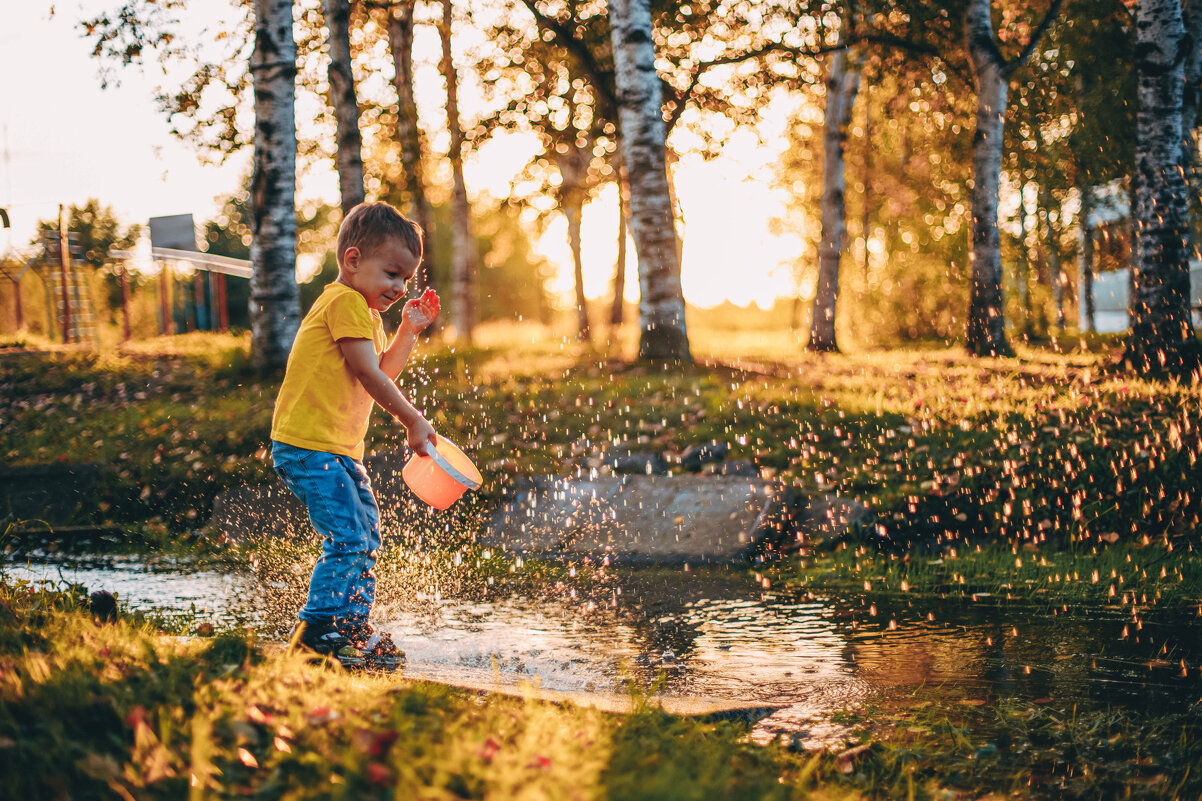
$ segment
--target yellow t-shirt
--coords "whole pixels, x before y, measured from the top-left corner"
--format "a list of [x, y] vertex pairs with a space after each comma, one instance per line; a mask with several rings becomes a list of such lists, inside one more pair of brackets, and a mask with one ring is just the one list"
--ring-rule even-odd
[[345, 455], [361, 461], [364, 451], [364, 439], [374, 401], [350, 370], [337, 343], [341, 338], [371, 339], [379, 355], [387, 343], [380, 312], [370, 309], [361, 293], [345, 285], [333, 282], [325, 287], [322, 294], [301, 322], [287, 362], [286, 373], [274, 409], [271, 438], [296, 447]]

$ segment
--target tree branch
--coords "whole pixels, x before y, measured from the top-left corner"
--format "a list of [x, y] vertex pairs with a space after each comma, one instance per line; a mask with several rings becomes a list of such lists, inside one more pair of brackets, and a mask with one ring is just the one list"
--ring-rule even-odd
[[539, 27], [552, 32], [559, 44], [576, 58], [593, 84], [598, 98], [607, 109], [606, 116], [617, 124], [617, 114], [618, 102], [608, 74], [600, 68], [588, 46], [576, 37], [569, 27], [556, 18], [547, 16], [538, 9], [535, 0], [521, 0], [534, 17]]
[[1022, 51], [1011, 61], [1003, 64], [1002, 74], [1007, 77], [1022, 66], [1038, 46], [1041, 39], [1057, 16], [1065, 0], [1053, 0], [1045, 16]]

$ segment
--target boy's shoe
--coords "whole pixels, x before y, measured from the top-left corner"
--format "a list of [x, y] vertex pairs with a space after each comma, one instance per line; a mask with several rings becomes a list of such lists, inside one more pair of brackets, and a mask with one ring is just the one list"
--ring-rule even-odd
[[366, 668], [388, 672], [393, 672], [403, 665], [406, 656], [395, 644], [388, 633], [376, 631], [370, 624], [364, 623], [358, 628], [350, 641], [363, 657]]
[[320, 655], [336, 658], [345, 668], [363, 667], [365, 663], [364, 655], [352, 644], [350, 640], [331, 623], [314, 623], [301, 620], [297, 622], [289, 636], [289, 644], [302, 646]]

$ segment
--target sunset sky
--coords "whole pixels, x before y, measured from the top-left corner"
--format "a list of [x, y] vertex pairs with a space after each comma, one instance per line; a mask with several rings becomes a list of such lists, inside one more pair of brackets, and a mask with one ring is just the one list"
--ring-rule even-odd
[[[9, 209], [13, 228], [0, 231], [0, 248], [26, 249], [38, 220], [53, 217], [59, 204], [82, 203], [92, 196], [113, 207], [124, 223], [145, 223], [150, 216], [191, 212], [198, 222], [215, 215], [218, 198], [232, 194], [249, 165], [249, 152], [236, 155], [223, 165], [207, 164], [193, 148], [173, 137], [152, 96], [159, 77], [132, 67], [119, 72], [120, 85], [101, 90], [97, 63], [75, 22], [116, 4], [116, 0], [69, 0], [55, 4], [53, 16], [41, 3], [11, 3], [0, 39], [0, 69], [5, 78], [0, 88], [0, 204]], [[682, 283], [686, 300], [705, 307], [730, 300], [743, 306], [754, 301], [768, 306], [776, 296], [792, 294], [793, 280], [784, 264], [796, 258], [798, 245], [769, 233], [770, 217], [781, 214], [780, 201], [767, 181], [779, 147], [763, 147], [750, 134], [735, 139], [722, 159], [708, 163], [687, 156], [674, 174], [686, 226]], [[586, 209], [583, 234], [586, 293], [594, 297], [608, 295], [616, 258], [616, 200], [611, 187]], [[517, 141], [493, 145], [466, 167], [469, 190], [503, 198], [530, 145]], [[560, 270], [555, 289], [567, 296], [571, 287], [571, 263], [563, 220], [558, 218], [539, 241], [538, 248]], [[442, 87], [432, 65], [418, 73], [421, 111], [427, 120], [438, 119]], [[302, 181], [299, 196], [337, 202], [337, 185], [332, 163], [328, 172], [307, 174]], [[232, 13], [225, 0], [192, 0], [188, 13], [212, 17]], [[628, 261], [627, 297], [637, 296], [633, 252]], [[774, 116], [765, 125], [770, 142], [781, 124]], [[417, 59], [431, 65], [437, 54], [418, 52]], [[437, 40], [431, 36], [418, 40], [419, 48]], [[391, 63], [380, 67], [391, 75]]]

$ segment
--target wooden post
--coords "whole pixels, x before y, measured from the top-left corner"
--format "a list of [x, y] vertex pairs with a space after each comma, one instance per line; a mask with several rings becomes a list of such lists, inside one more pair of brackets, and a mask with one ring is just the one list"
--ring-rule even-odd
[[60, 203], [58, 217], [60, 252], [60, 263], [61, 291], [63, 308], [62, 329], [64, 345], [71, 341], [71, 309], [67, 284], [70, 268], [67, 232], [63, 222], [63, 207]]
[[160, 335], [168, 335], [174, 332], [174, 327], [172, 317], [172, 311], [170, 303], [170, 267], [166, 262], [162, 262], [159, 291], [160, 309]]
[[131, 339], [131, 333], [129, 309], [129, 288], [127, 274], [127, 264], [122, 261], [118, 274], [121, 291], [122, 301], [123, 327], [123, 341], [127, 341]]
[[15, 308], [17, 327], [18, 332], [23, 332], [25, 329], [21, 291], [20, 274], [13, 280], [15, 300]]

